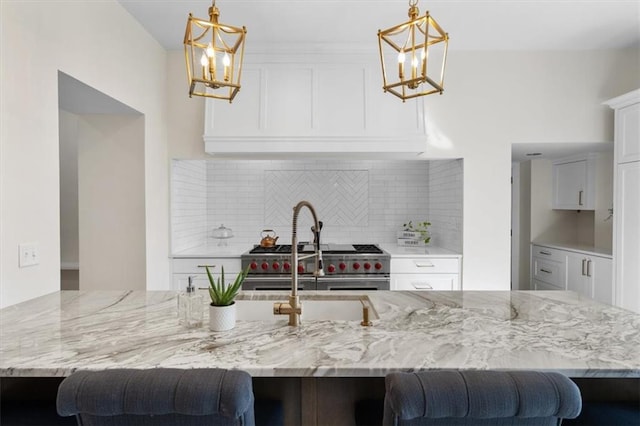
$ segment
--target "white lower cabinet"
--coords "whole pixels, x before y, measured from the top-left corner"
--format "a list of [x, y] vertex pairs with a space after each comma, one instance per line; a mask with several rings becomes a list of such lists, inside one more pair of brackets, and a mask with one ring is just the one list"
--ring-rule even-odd
[[613, 300], [612, 269], [612, 263], [611, 259], [587, 255], [581, 253], [567, 252], [567, 289], [579, 293], [603, 303], [612, 304]]
[[535, 290], [566, 290], [573, 291], [600, 302], [608, 304], [613, 304], [613, 291], [612, 258], [605, 257], [579, 251], [566, 250], [537, 245], [532, 245], [532, 263], [531, 288]]
[[532, 280], [532, 285], [533, 289], [538, 291], [563, 290], [563, 289], [547, 283], [540, 281], [536, 280]]
[[391, 290], [405, 290], [418, 291], [441, 290], [460, 290], [460, 262], [459, 258], [431, 258], [427, 257], [417, 258], [402, 258], [394, 259], [392, 256], [391, 263]]
[[193, 277], [193, 281], [196, 288], [209, 288], [209, 281], [206, 272], [205, 266], [209, 266], [210, 271], [215, 279], [219, 277], [223, 267], [225, 274], [225, 284], [235, 281], [236, 276], [241, 270], [241, 264], [240, 257], [234, 258], [228, 258], [173, 258], [173, 286], [174, 290], [183, 290], [187, 287], [189, 275]]

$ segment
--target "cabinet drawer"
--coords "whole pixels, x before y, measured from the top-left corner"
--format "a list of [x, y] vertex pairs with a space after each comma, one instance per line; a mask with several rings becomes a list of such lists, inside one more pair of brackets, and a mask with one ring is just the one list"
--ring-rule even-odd
[[391, 273], [412, 273], [419, 274], [442, 273], [448, 273], [459, 274], [459, 258], [429, 258], [395, 259], [391, 258]]
[[418, 291], [443, 290], [451, 290], [458, 289], [458, 274], [398, 274], [396, 275], [392, 275], [392, 288], [395, 290]]
[[183, 258], [179, 259], [173, 259], [173, 273], [206, 274], [205, 265], [210, 267], [211, 272], [220, 273], [223, 266], [225, 270], [225, 275], [228, 273], [235, 274], [241, 271], [241, 263], [240, 258]]
[[540, 281], [534, 280], [533, 283], [533, 289], [536, 290], [540, 291], [549, 290], [563, 290], [562, 288]]
[[559, 262], [566, 262], [566, 252], [559, 250], [542, 246], [532, 245], [532, 256], [540, 258], [554, 261]]
[[534, 279], [547, 283], [560, 288], [564, 290], [565, 284], [564, 264], [562, 263], [544, 260], [542, 259], [534, 258]]

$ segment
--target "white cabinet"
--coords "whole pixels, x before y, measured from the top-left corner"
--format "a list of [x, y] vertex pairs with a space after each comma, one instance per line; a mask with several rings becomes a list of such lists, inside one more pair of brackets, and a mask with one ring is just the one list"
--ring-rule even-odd
[[424, 152], [425, 130], [422, 98], [404, 103], [382, 91], [379, 65], [342, 57], [324, 57], [322, 62], [310, 62], [308, 56], [295, 55], [270, 57], [266, 60], [245, 64], [242, 77], [242, 89], [232, 104], [206, 98], [204, 139], [206, 152], [213, 153], [367, 152]]
[[563, 251], [541, 246], [532, 245], [532, 287], [536, 290], [566, 290], [566, 255]]
[[193, 276], [193, 281], [196, 288], [209, 288], [209, 282], [206, 273], [205, 265], [209, 267], [210, 271], [215, 279], [219, 277], [223, 267], [225, 274], [225, 284], [235, 281], [236, 276], [241, 270], [241, 262], [240, 257], [234, 258], [219, 258], [210, 257], [206, 258], [173, 258], [173, 286], [174, 290], [184, 290], [187, 285], [189, 276]]
[[614, 212], [615, 217], [614, 228], [614, 256], [615, 262], [616, 304], [640, 313], [640, 160], [617, 165], [616, 184]]
[[573, 252], [567, 252], [567, 289], [579, 293], [603, 303], [609, 304], [613, 304], [612, 267], [612, 263], [611, 259]]
[[586, 154], [588, 155], [560, 159], [553, 162], [553, 192], [552, 209], [578, 210], [595, 210], [595, 188], [596, 158], [596, 154]]
[[460, 290], [460, 259], [457, 257], [446, 258], [442, 257], [437, 257], [391, 258], [391, 290], [398, 290], [424, 291], [429, 290]]
[[616, 111], [615, 124], [615, 139], [617, 163], [623, 163], [640, 161], [640, 126], [640, 102], [621, 108]]
[[614, 303], [618, 306], [640, 313], [640, 153], [640, 88], [604, 103], [615, 110], [614, 187], [614, 212], [613, 235], [614, 280], [615, 294]]
[[531, 281], [533, 290], [567, 290], [576, 292], [600, 302], [608, 304], [613, 304], [613, 285], [612, 258], [579, 250], [563, 249], [533, 244], [531, 249], [532, 263]]

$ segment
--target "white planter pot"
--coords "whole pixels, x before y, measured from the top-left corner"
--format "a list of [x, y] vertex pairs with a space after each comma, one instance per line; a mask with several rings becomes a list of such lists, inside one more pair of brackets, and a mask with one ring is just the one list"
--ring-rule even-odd
[[234, 328], [236, 320], [236, 307], [235, 302], [231, 305], [227, 306], [215, 306], [209, 305], [209, 328], [213, 331], [226, 331]]

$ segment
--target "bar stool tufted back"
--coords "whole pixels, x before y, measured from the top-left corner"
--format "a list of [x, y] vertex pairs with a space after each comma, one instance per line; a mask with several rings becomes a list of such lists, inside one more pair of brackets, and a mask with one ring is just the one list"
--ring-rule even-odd
[[559, 425], [563, 418], [574, 418], [581, 412], [581, 396], [577, 385], [566, 377], [558, 373], [545, 373], [529, 371], [433, 371], [410, 373], [393, 372], [387, 375], [385, 380], [386, 392], [385, 396], [383, 426], [470, 425], [491, 425], [495, 426], [508, 425], [529, 425], [534, 426]]
[[75, 415], [79, 426], [105, 426], [109, 425], [146, 426], [173, 425], [191, 426], [202, 425], [229, 426], [235, 425], [254, 426], [254, 399], [251, 376], [244, 371], [217, 369], [168, 369], [159, 368], [146, 370], [130, 369], [117, 369], [98, 371], [81, 371], [73, 373], [60, 384], [57, 397], [57, 411], [62, 416]]

